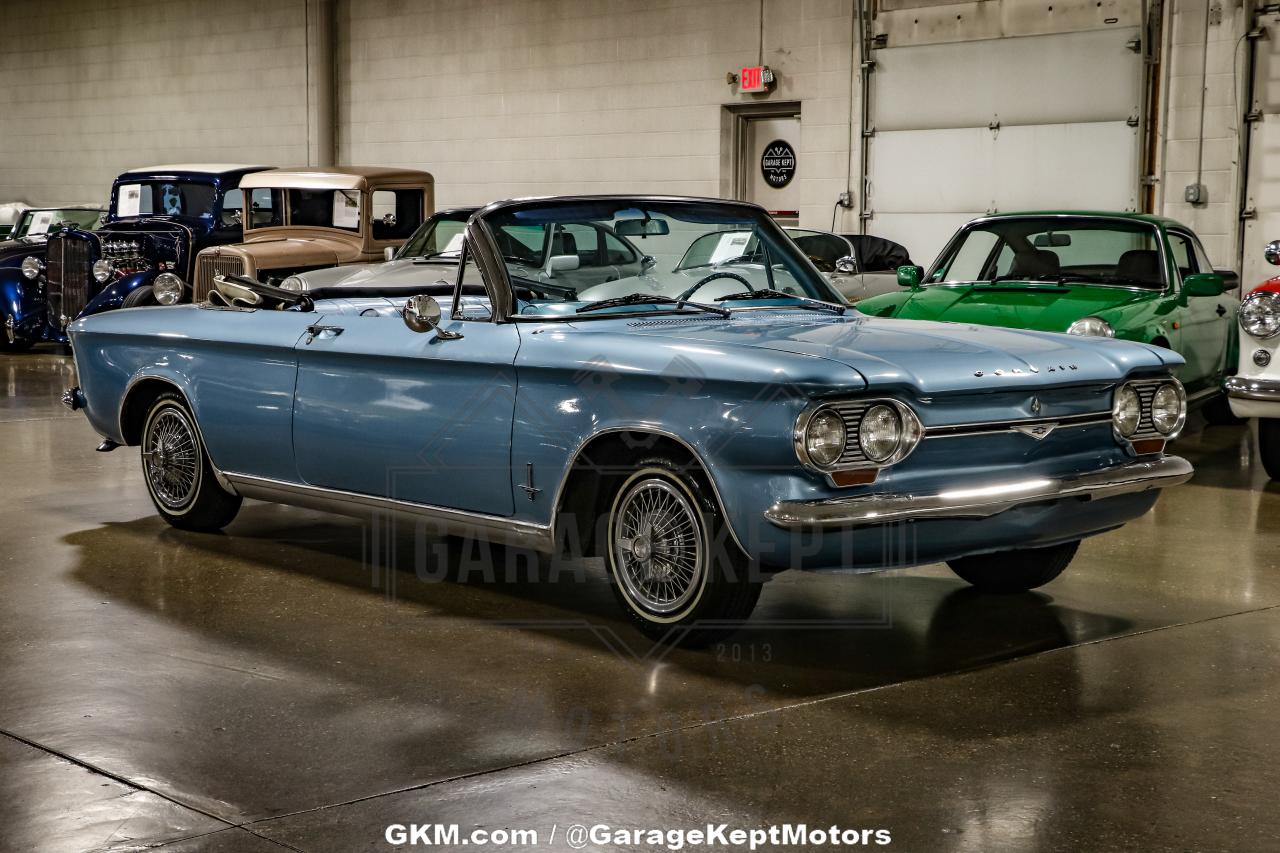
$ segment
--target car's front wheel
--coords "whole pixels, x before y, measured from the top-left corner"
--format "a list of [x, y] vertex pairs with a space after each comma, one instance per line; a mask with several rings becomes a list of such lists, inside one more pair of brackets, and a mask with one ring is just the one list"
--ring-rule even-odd
[[1077, 552], [1079, 542], [1075, 541], [1049, 547], [1020, 549], [960, 558], [948, 561], [948, 565], [955, 574], [981, 591], [996, 593], [1014, 593], [1023, 592], [1045, 585], [1059, 576], [1068, 566]]
[[148, 306], [159, 304], [155, 297], [152, 286], [148, 285], [143, 285], [136, 288], [126, 295], [121, 305], [122, 308], [128, 308]]
[[1272, 418], [1260, 418], [1258, 422], [1260, 453], [1264, 469], [1270, 478], [1274, 480], [1280, 480], [1280, 419]]
[[748, 560], [730, 536], [718, 505], [698, 475], [668, 459], [647, 459], [614, 489], [609, 510], [606, 560], [616, 597], [634, 624], [649, 638], [689, 646], [707, 645], [733, 632], [755, 607], [763, 582], [751, 576]]
[[218, 482], [209, 462], [192, 414], [181, 395], [167, 391], [158, 397], [149, 409], [142, 432], [141, 457], [145, 482], [158, 513], [171, 525], [180, 529], [209, 532], [219, 530], [231, 522], [239, 511], [243, 499], [226, 491]]

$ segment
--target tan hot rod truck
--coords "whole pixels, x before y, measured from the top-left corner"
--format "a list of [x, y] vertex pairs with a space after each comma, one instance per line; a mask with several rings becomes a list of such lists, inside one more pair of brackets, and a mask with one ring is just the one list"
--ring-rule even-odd
[[434, 179], [428, 172], [382, 167], [349, 166], [276, 169], [246, 175], [240, 182], [245, 198], [242, 243], [212, 247], [197, 254], [193, 278], [194, 302], [206, 299], [216, 276], [242, 275], [277, 284], [291, 274], [335, 266], [381, 261], [402, 244], [434, 210]]

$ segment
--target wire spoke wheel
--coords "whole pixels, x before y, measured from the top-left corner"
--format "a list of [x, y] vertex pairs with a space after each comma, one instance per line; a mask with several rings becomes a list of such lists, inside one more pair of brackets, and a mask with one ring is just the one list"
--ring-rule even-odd
[[641, 607], [653, 613], [665, 615], [679, 611], [698, 593], [705, 573], [703, 536], [697, 512], [683, 491], [666, 480], [655, 477], [642, 480], [634, 484], [619, 503], [614, 523], [613, 538], [614, 558], [620, 580], [628, 596]]
[[142, 448], [142, 457], [147, 481], [158, 501], [165, 507], [172, 510], [182, 509], [192, 501], [198, 488], [201, 461], [194, 429], [185, 414], [175, 407], [167, 407], [154, 415], [149, 422]]

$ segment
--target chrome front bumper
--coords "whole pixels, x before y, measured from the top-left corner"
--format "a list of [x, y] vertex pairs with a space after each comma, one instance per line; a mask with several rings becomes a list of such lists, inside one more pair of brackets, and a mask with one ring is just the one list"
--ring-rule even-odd
[[792, 529], [819, 528], [854, 528], [913, 519], [970, 519], [990, 517], [1022, 505], [1069, 498], [1099, 499], [1173, 486], [1188, 481], [1194, 472], [1191, 464], [1181, 457], [1167, 456], [1155, 460], [1126, 463], [1071, 477], [1054, 478], [1046, 477], [977, 484], [932, 494], [881, 494], [810, 501], [786, 501], [776, 503], [765, 512], [765, 517], [776, 526]]
[[1225, 379], [1224, 387], [1229, 397], [1236, 399], [1267, 402], [1280, 402], [1280, 381], [1252, 379], [1236, 376]]

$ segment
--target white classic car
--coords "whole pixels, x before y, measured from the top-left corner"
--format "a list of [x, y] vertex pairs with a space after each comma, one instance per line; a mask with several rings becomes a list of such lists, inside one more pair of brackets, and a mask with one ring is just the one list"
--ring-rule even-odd
[[[1280, 349], [1280, 276], [1276, 276], [1251, 291], [1241, 303], [1238, 318], [1241, 331], [1238, 373], [1224, 382], [1233, 412], [1237, 417], [1259, 419], [1259, 439], [1262, 462], [1267, 473], [1272, 479], [1280, 480], [1280, 362], [1276, 359]], [[1280, 241], [1273, 241], [1266, 248], [1265, 257], [1272, 265], [1280, 265]]]

